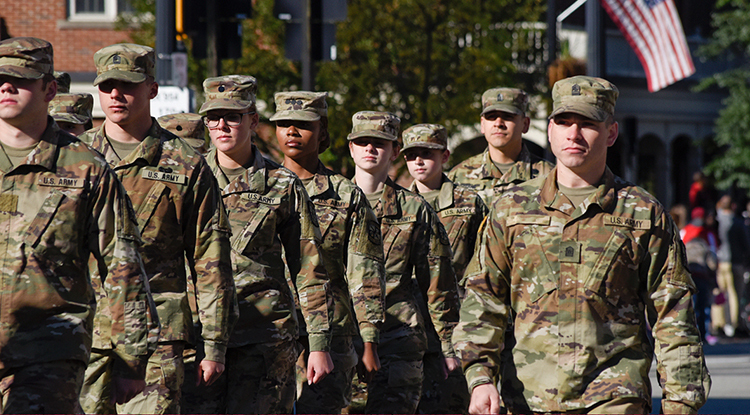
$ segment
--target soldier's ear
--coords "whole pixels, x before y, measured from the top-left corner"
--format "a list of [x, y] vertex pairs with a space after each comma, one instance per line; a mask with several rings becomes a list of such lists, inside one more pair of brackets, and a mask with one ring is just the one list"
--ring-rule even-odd
[[155, 98], [158, 94], [158, 83], [156, 82], [152, 82], [150, 85], [149, 95], [149, 99], [151, 99]]
[[450, 150], [447, 149], [443, 151], [442, 160], [442, 164], [448, 163], [447, 162], [451, 154]]

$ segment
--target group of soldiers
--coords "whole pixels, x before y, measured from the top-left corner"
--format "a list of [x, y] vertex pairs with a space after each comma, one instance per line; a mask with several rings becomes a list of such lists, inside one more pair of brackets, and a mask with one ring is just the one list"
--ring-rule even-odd
[[[329, 145], [326, 93], [307, 91], [277, 92], [274, 97], [276, 137], [284, 156], [283, 166], [263, 156], [251, 139], [259, 120], [254, 76], [234, 75], [206, 79], [200, 114], [151, 118], [149, 101], [158, 94], [152, 48], [118, 43], [95, 52], [96, 80], [105, 123], [91, 129], [92, 96], [57, 92], [65, 83], [64, 74], [55, 79], [52, 44], [29, 36], [0, 41], [0, 331], [0, 385], [3, 413], [339, 413], [348, 405], [357, 381], [367, 390], [366, 413], [499, 413], [651, 413], [650, 365], [656, 355], [664, 413], [697, 413], [711, 388], [692, 303], [695, 286], [686, 268], [684, 248], [671, 218], [650, 194], [616, 176], [606, 167], [607, 149], [617, 140], [618, 124], [613, 117], [618, 88], [604, 79], [578, 76], [555, 83], [548, 133], [557, 166], [532, 155], [521, 139], [530, 127], [527, 93], [515, 88], [490, 88], [481, 97], [480, 125], [489, 147], [445, 174], [442, 169], [449, 156], [446, 128], [436, 124], [416, 124], [402, 131], [398, 116], [381, 110], [354, 113], [348, 148], [356, 167], [353, 181], [327, 169], [318, 157]], [[407, 190], [388, 177], [391, 164], [402, 155], [415, 183]]]

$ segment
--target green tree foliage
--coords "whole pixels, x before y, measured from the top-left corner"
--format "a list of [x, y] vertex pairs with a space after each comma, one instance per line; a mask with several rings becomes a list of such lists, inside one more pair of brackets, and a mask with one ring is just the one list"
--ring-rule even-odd
[[712, 161], [706, 166], [707, 173], [716, 178], [718, 187], [725, 189], [733, 185], [746, 190], [750, 189], [750, 137], [747, 133], [750, 129], [750, 64], [747, 59], [750, 54], [750, 0], [718, 0], [712, 19], [712, 25], [715, 29], [710, 41], [699, 50], [699, 55], [705, 58], [718, 58], [736, 61], [735, 68], [715, 75], [704, 80], [697, 88], [703, 90], [717, 86], [726, 89], [730, 95], [723, 101], [724, 107], [720, 112], [715, 127], [715, 143], [724, 149], [723, 154]]

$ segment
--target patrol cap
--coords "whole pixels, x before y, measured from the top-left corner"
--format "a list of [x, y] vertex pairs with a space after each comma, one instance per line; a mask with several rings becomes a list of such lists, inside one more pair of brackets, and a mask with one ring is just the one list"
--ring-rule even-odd
[[323, 117], [327, 117], [327, 111], [326, 92], [293, 91], [291, 92], [278, 92], [274, 95], [276, 107], [276, 113], [268, 119], [269, 121], [286, 120], [309, 121], [316, 121]]
[[199, 114], [189, 113], [178, 113], [174, 114], [164, 115], [157, 119], [161, 127], [173, 133], [179, 137], [185, 139], [205, 139], [205, 127], [202, 118]]
[[229, 75], [225, 76], [204, 79], [203, 86], [206, 100], [198, 112], [204, 114], [211, 110], [221, 109], [234, 110], [246, 110], [255, 106], [256, 98], [257, 82], [255, 77], [243, 75]]
[[351, 141], [361, 137], [372, 137], [384, 139], [390, 141], [398, 142], [400, 123], [401, 119], [392, 113], [376, 111], [361, 111], [354, 114], [352, 118], [353, 125], [352, 130], [347, 139]]
[[47, 75], [53, 75], [53, 49], [51, 44], [44, 40], [32, 37], [16, 37], [0, 41], [0, 75], [7, 75], [18, 78], [33, 79], [40, 79]]
[[550, 119], [556, 115], [567, 112], [575, 113], [596, 121], [602, 122], [614, 115], [615, 105], [619, 92], [615, 85], [604, 79], [586, 76], [576, 76], [557, 81], [554, 85], [552, 90], [553, 110], [549, 117]]
[[103, 82], [109, 80], [114, 80], [135, 83], [140, 83], [146, 80], [148, 76], [155, 77], [155, 54], [153, 49], [146, 46], [134, 44], [123, 43], [108, 46], [101, 49], [94, 54], [94, 60], [97, 70], [97, 76], [94, 81], [93, 85], [98, 85]]
[[443, 150], [447, 149], [447, 131], [444, 126], [437, 124], [418, 124], [405, 129], [402, 134], [403, 148], [405, 150], [411, 148], [423, 148]]
[[62, 93], [55, 96], [49, 104], [48, 111], [55, 121], [66, 122], [77, 124], [85, 124], [92, 120], [93, 96], [87, 93]]
[[70, 93], [71, 77], [67, 72], [54, 71], [53, 75], [55, 79], [58, 86], [57, 91], [59, 93]]
[[528, 107], [528, 96], [525, 91], [515, 88], [491, 88], [484, 92], [482, 96], [482, 109], [481, 116], [492, 111], [500, 111], [515, 114], [526, 114]]

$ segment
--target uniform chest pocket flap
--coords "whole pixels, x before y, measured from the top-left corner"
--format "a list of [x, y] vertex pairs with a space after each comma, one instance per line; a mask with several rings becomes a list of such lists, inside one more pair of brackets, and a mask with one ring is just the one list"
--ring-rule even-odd
[[[410, 236], [414, 229], [416, 222], [416, 216], [412, 215], [408, 215], [397, 219], [382, 218], [383, 227], [384, 226], [388, 227], [383, 237], [383, 245], [385, 258], [391, 258], [391, 252], [394, 248], [398, 249], [398, 245], [397, 241], [404, 241], [404, 246], [411, 238]], [[399, 256], [404, 256], [406, 252], [398, 252]], [[404, 249], [409, 248], [405, 246]]]
[[141, 232], [143, 233], [152, 217], [153, 217], [162, 197], [167, 197], [168, 188], [164, 183], [156, 181], [153, 185], [144, 199], [136, 213], [136, 215]]
[[275, 224], [270, 216], [272, 216], [272, 210], [270, 206], [262, 203], [257, 203], [254, 207], [250, 207], [246, 210], [253, 213], [241, 231], [237, 233], [233, 232], [231, 239], [230, 239], [232, 247], [235, 251], [241, 253], [246, 251], [251, 241], [259, 247], [271, 246], [276, 235]]
[[[64, 193], [54, 190], [52, 190], [44, 200], [37, 214], [31, 223], [27, 231], [23, 242], [30, 247], [36, 248], [39, 244], [46, 230], [48, 234], [51, 232], [67, 232], [65, 231], [75, 232], [75, 229], [66, 230], [64, 229], [50, 228], [50, 223], [55, 216], [55, 214], [66, 197]], [[71, 234], [66, 235], [59, 235], [60, 238], [55, 237], [55, 235], [49, 235], [49, 239], [53, 241], [70, 241]], [[79, 223], [72, 223], [75, 221], [66, 221], [71, 226], [79, 227], [83, 225]], [[75, 246], [73, 243], [69, 245]]]
[[613, 231], [603, 247], [597, 248], [590, 242], [586, 250], [594, 252], [596, 259], [590, 269], [586, 269], [584, 260], [584, 272], [588, 271], [588, 275], [585, 274], [584, 286], [589, 290], [602, 296], [615, 306], [622, 300], [633, 301], [637, 299], [640, 282], [638, 278], [637, 266], [639, 255], [639, 246], [629, 229], [605, 227]]
[[512, 235], [511, 250], [513, 257], [513, 267], [519, 269], [526, 269], [526, 272], [519, 273], [520, 277], [512, 281], [513, 287], [511, 295], [513, 304], [517, 304], [527, 295], [526, 301], [533, 303], [558, 288], [560, 272], [560, 266], [557, 260], [557, 250], [553, 244], [542, 242], [549, 239], [554, 230], [550, 229], [551, 217], [541, 215], [517, 215], [507, 219], [508, 232]]
[[313, 202], [315, 208], [315, 212], [318, 220], [320, 232], [324, 239], [325, 239], [330, 227], [339, 217], [344, 218], [347, 216], [347, 209], [349, 204], [344, 202], [333, 200], [331, 201], [315, 200]]

